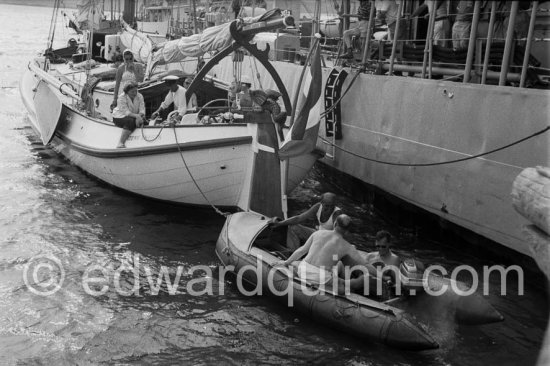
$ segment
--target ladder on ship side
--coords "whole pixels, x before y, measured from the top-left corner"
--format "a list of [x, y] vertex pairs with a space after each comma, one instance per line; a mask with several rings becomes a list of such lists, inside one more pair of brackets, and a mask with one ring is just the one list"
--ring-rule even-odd
[[332, 143], [331, 148], [327, 151], [326, 156], [331, 159], [334, 159], [335, 145], [336, 140], [342, 139], [341, 120], [341, 105], [339, 102], [341, 95], [342, 86], [348, 74], [348, 72], [342, 68], [333, 68], [330, 73], [327, 79], [324, 91], [324, 103], [325, 111], [328, 111], [325, 116], [325, 131], [326, 137], [332, 137]]

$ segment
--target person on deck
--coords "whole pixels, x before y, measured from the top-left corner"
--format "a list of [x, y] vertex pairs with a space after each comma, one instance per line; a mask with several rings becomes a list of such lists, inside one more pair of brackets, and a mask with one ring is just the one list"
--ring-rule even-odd
[[341, 58], [353, 58], [353, 54], [352, 37], [357, 36], [365, 35], [367, 32], [369, 24], [368, 23], [369, 17], [370, 15], [371, 1], [363, 0], [359, 0], [359, 6], [357, 12], [358, 20], [355, 26], [343, 32], [343, 40], [346, 48], [346, 52]]
[[452, 27], [452, 44], [454, 50], [464, 50], [468, 48], [469, 39], [470, 35], [473, 16], [474, 5], [474, 1], [459, 1], [456, 10], [456, 14], [455, 21]]
[[[332, 230], [336, 219], [342, 212], [340, 208], [336, 206], [336, 194], [329, 192], [327, 192], [322, 195], [321, 201], [315, 204], [306, 211], [300, 214], [281, 221], [277, 218], [274, 218], [270, 223], [270, 228], [275, 228], [285, 226], [290, 226], [289, 231], [289, 237], [288, 244], [294, 249], [298, 247], [306, 240], [317, 230]], [[310, 219], [314, 219], [318, 222], [315, 229], [300, 225]]]
[[176, 117], [179, 121], [187, 111], [186, 89], [178, 84], [177, 81], [180, 79], [174, 75], [170, 75], [163, 78], [163, 80], [169, 88], [169, 91], [164, 100], [158, 109], [150, 116], [154, 119], [158, 117], [160, 113], [167, 109], [173, 104], [174, 106], [174, 110], [178, 112]]
[[[285, 266], [296, 265], [298, 276], [312, 284], [321, 285], [329, 289], [334, 289], [340, 294], [345, 294], [346, 284], [350, 290], [357, 290], [362, 288], [365, 282], [365, 273], [371, 280], [376, 280], [378, 274], [374, 267], [363, 260], [356, 248], [344, 239], [344, 234], [350, 229], [351, 221], [349, 216], [342, 214], [336, 218], [333, 230], [321, 230], [312, 234], [304, 245], [296, 250], [288, 259], [278, 264]], [[347, 277], [351, 274], [344, 267], [344, 261], [353, 265], [357, 269], [360, 265], [363, 273], [355, 278]]]
[[124, 89], [125, 85], [131, 82], [136, 83], [141, 83], [144, 79], [144, 70], [142, 65], [134, 62], [134, 58], [133, 54], [130, 50], [126, 49], [123, 53], [123, 59], [124, 63], [117, 68], [115, 85], [113, 101], [111, 105], [111, 111], [116, 107], [119, 95], [121, 95]]
[[125, 148], [125, 142], [133, 131], [144, 123], [145, 113], [145, 107], [143, 95], [138, 92], [138, 84], [131, 82], [126, 84], [123, 90], [123, 94], [120, 95], [117, 101], [117, 106], [114, 108], [112, 116], [114, 125], [123, 129], [117, 148]]
[[411, 14], [411, 18], [425, 15], [427, 17], [435, 16], [433, 35], [433, 44], [443, 47], [449, 47], [449, 40], [451, 33], [451, 25], [447, 11], [447, 1], [443, 0], [427, 0]]
[[[190, 111], [196, 111], [198, 107], [197, 98], [196, 94], [194, 92], [189, 99], [188, 103], [187, 104], [187, 110]], [[188, 90], [190, 85], [191, 85], [192, 80], [190, 77], [186, 78], [183, 84], [184, 88]]]
[[405, 20], [401, 17], [400, 21], [399, 34], [396, 34], [397, 21], [399, 10], [399, 4], [404, 0], [376, 0], [375, 5], [377, 13], [377, 21], [385, 21], [388, 28], [388, 36], [389, 40], [393, 42], [394, 40], [403, 41], [406, 33], [406, 24]]

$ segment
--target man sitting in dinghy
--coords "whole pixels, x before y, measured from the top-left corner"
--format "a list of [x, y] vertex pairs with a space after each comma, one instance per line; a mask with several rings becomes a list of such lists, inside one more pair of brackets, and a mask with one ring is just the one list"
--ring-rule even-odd
[[[283, 226], [290, 226], [289, 231], [288, 246], [292, 249], [296, 249], [303, 243], [317, 230], [332, 230], [336, 219], [342, 212], [340, 208], [336, 206], [336, 194], [327, 192], [322, 195], [321, 201], [315, 204], [305, 212], [282, 221], [278, 218], [274, 218], [270, 223], [270, 228], [275, 228]], [[300, 225], [310, 219], [315, 219], [317, 224], [315, 229]]]
[[382, 230], [377, 233], [375, 239], [375, 246], [378, 251], [368, 253], [365, 257], [368, 263], [375, 265], [379, 263], [383, 266], [393, 266], [398, 268], [401, 262], [399, 256], [393, 253], [390, 248], [391, 244], [391, 234], [386, 231]]
[[172, 104], [174, 104], [174, 110], [178, 112], [177, 118], [179, 122], [187, 110], [186, 89], [183, 87], [177, 84], [179, 77], [174, 75], [169, 75], [165, 77], [164, 76], [163, 80], [169, 88], [169, 91], [161, 105], [151, 116], [154, 119], [158, 117], [162, 111], [167, 109]]
[[394, 281], [396, 280], [396, 274], [398, 273], [401, 260], [397, 255], [392, 252], [390, 248], [391, 244], [391, 234], [388, 232], [384, 230], [377, 232], [375, 239], [375, 246], [378, 251], [367, 253], [363, 258], [371, 265], [382, 270], [384, 274], [384, 278], [386, 281], [390, 279]]
[[[355, 247], [345, 240], [342, 236], [349, 230], [351, 223], [351, 218], [345, 214], [341, 214], [335, 219], [334, 230], [320, 230], [312, 234], [304, 245], [296, 250], [288, 259], [280, 263], [280, 265], [288, 266], [292, 264], [297, 267], [298, 276], [312, 284], [323, 285], [328, 289], [334, 289], [340, 294], [344, 294], [347, 287], [353, 291], [359, 290], [364, 286], [365, 274], [369, 277], [369, 289], [373, 288], [370, 283], [375, 282], [378, 275], [376, 269], [365, 261]], [[345, 270], [343, 263], [356, 269], [360, 269], [362, 274], [355, 278], [351, 278], [351, 272]], [[299, 261], [304, 255], [305, 258]]]

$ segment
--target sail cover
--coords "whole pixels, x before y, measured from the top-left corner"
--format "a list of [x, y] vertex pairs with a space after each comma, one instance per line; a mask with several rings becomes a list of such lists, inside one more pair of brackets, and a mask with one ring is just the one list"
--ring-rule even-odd
[[121, 20], [123, 31], [120, 35], [120, 41], [126, 48], [131, 50], [135, 58], [138, 62], [147, 63], [149, 62], [152, 55], [153, 46], [153, 42], [148, 38], [146, 34], [137, 31], [133, 29], [125, 22]]
[[[180, 38], [181, 39], [166, 42], [158, 46], [159, 48], [155, 50], [152, 59], [152, 65], [178, 62], [188, 57], [196, 57], [204, 55], [207, 52], [219, 50], [229, 46], [233, 41], [230, 31], [231, 22], [204, 29], [202, 33]], [[240, 22], [239, 26], [282, 17], [279, 9], [274, 9], [259, 16], [240, 19], [235, 21]]]
[[182, 37], [181, 39], [167, 42], [156, 52], [153, 58], [153, 62], [162, 64], [167, 63], [178, 62], [187, 57], [195, 57], [200, 56], [207, 52], [221, 49], [231, 44], [232, 40], [229, 28], [231, 23], [226, 23], [221, 25], [207, 28], [201, 33], [186, 37]]
[[97, 29], [104, 15], [103, 8], [103, 2], [99, 1], [85, 0], [81, 0], [76, 4], [78, 11], [75, 15], [75, 22], [80, 30], [86, 30]]

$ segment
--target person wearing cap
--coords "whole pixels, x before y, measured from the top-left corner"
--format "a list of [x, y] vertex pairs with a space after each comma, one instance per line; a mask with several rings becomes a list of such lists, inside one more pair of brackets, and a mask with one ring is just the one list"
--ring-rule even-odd
[[161, 111], [166, 110], [172, 103], [174, 106], [174, 110], [178, 112], [179, 116], [179, 120], [185, 114], [187, 110], [186, 89], [176, 83], [179, 79], [178, 76], [170, 75], [163, 78], [163, 80], [169, 88], [169, 91], [164, 100], [158, 109], [153, 113], [151, 117], [154, 118], [158, 117]]
[[123, 53], [123, 64], [118, 67], [116, 74], [116, 78], [113, 101], [111, 105], [111, 111], [117, 106], [117, 102], [119, 95], [121, 95], [125, 85], [131, 82], [138, 83], [143, 81], [144, 77], [144, 70], [142, 65], [134, 62], [134, 57], [132, 52], [127, 48]]
[[113, 111], [113, 123], [118, 127], [123, 128], [117, 148], [125, 148], [125, 142], [135, 129], [143, 124], [145, 116], [145, 105], [143, 95], [138, 92], [138, 83], [130, 82], [124, 86], [123, 93], [118, 97], [117, 104]]

